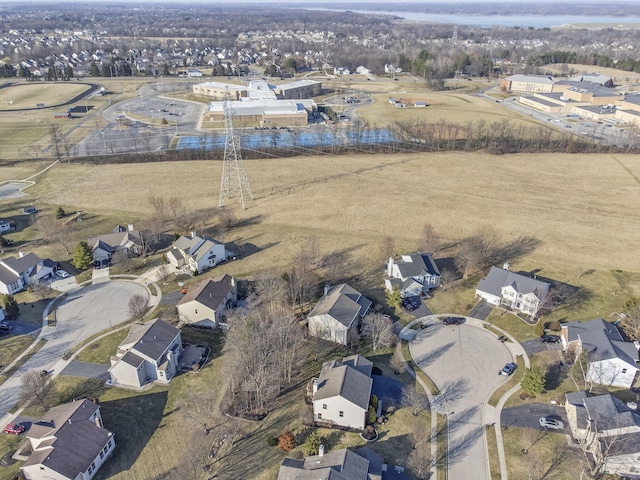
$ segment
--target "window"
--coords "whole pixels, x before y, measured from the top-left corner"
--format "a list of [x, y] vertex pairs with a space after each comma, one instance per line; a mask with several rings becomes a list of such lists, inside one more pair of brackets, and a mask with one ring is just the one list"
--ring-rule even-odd
[[322, 414], [320, 413], [318, 413], [317, 416], [318, 419], [322, 419]]
[[112, 445], [112, 440], [109, 440], [108, 445], [107, 443], [107, 447], [109, 447], [109, 449]]
[[339, 411], [339, 417], [344, 417], [344, 413], [343, 411]]
[[322, 407], [325, 411], [327, 408], [327, 404], [323, 404]]
[[195, 308], [195, 314], [199, 313], [198, 312], [197, 308], [196, 310]]
[[104, 452], [101, 451], [100, 454], [100, 459], [103, 459], [104, 455]]
[[627, 368], [623, 368], [622, 371], [623, 374], [626, 374], [627, 372]]

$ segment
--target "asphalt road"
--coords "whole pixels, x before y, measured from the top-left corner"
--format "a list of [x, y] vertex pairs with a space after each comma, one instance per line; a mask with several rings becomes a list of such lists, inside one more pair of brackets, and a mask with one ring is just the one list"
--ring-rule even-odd
[[128, 321], [128, 301], [135, 295], [143, 295], [148, 298], [148, 290], [142, 285], [127, 281], [112, 281], [89, 286], [72, 293], [61, 303], [56, 312], [56, 327], [46, 327], [44, 336], [47, 340], [44, 346], [0, 386], [0, 419], [4, 419], [15, 404], [19, 402], [21, 381], [21, 377], [26, 371], [34, 369], [55, 372], [59, 362], [63, 362], [61, 357], [75, 345], [108, 328]]
[[538, 339], [534, 339], [521, 342], [522, 347], [524, 348], [528, 356], [530, 357], [537, 353], [539, 353], [548, 350], [552, 350], [561, 351], [562, 348], [561, 343], [545, 343]]
[[548, 430], [551, 432], [568, 433], [568, 423], [566, 417], [565, 411], [563, 407], [537, 403], [530, 404], [522, 405], [503, 409], [501, 413], [501, 426], [509, 428], [526, 428], [541, 429], [539, 422], [539, 418], [549, 416], [559, 419], [564, 423], [565, 427], [564, 431], [556, 430]]
[[435, 408], [449, 417], [449, 441], [448, 466], [449, 478], [483, 480], [488, 478], [484, 431], [485, 422], [482, 417], [483, 406], [493, 391], [507, 381], [507, 377], [497, 375], [505, 363], [513, 361], [508, 348], [487, 331], [467, 324], [456, 326], [444, 326], [441, 321], [433, 317], [426, 322], [426, 329], [418, 330], [416, 338], [410, 345], [411, 352], [415, 362], [424, 370], [439, 387], [441, 394], [436, 400]]
[[474, 307], [470, 313], [469, 316], [477, 319], [484, 320], [489, 316], [494, 306], [490, 304], [483, 300], [480, 300]]

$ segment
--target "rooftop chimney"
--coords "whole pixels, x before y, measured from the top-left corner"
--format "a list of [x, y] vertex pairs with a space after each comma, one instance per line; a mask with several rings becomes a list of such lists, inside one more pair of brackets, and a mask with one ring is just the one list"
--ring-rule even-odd
[[508, 261], [505, 261], [503, 265], [503, 269], [509, 271], [510, 267], [510, 265]]
[[133, 231], [134, 229], [134, 227], [132, 223], [129, 223], [128, 226], [128, 231]]
[[23, 258], [25, 255], [23, 251], [21, 250], [18, 252], [19, 258]]
[[102, 427], [100, 420], [100, 417], [96, 415], [94, 421], [95, 421], [95, 425], [100, 428]]
[[197, 235], [196, 231], [191, 231], [190, 234], [191, 238], [195, 238]]
[[394, 261], [393, 257], [389, 257], [387, 272], [387, 276], [390, 277], [392, 276], [393, 264], [394, 266]]
[[313, 380], [313, 394], [317, 393], [319, 385], [319, 381], [317, 378]]

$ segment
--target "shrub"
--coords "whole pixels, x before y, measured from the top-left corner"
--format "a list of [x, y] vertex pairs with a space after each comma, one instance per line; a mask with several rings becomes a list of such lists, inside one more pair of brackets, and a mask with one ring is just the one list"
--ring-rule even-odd
[[7, 318], [16, 318], [19, 312], [19, 307], [17, 302], [14, 296], [9, 294], [4, 294], [4, 311]]
[[548, 327], [551, 331], [558, 332], [562, 330], [562, 326], [560, 322], [558, 320], [554, 320], [549, 323], [547, 329]]
[[304, 444], [305, 453], [309, 456], [313, 455], [317, 455], [319, 450], [319, 446], [322, 444], [324, 439], [314, 430], [308, 437]]
[[66, 215], [66, 213], [62, 207], [58, 207], [56, 211], [56, 218], [59, 219], [64, 218]]
[[278, 438], [278, 448], [283, 451], [288, 452], [294, 449], [296, 445], [294, 434], [288, 429], [283, 430]]
[[268, 446], [273, 447], [277, 446], [279, 441], [278, 437], [273, 436], [269, 436], [267, 439], [267, 442]]
[[533, 366], [531, 369], [527, 369], [521, 382], [521, 386], [524, 391], [533, 396], [534, 396], [543, 392], [545, 388], [546, 377], [545, 371], [541, 367], [537, 366]]
[[375, 423], [377, 417], [376, 413], [377, 413], [375, 408], [371, 405], [370, 405], [368, 409], [367, 417], [369, 425]]

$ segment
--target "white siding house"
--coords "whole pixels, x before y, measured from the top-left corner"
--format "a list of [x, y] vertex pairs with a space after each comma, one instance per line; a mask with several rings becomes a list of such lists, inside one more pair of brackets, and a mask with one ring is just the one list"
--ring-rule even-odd
[[7, 294], [14, 294], [28, 287], [31, 281], [41, 280], [47, 273], [43, 270], [39, 272], [43, 265], [43, 260], [35, 254], [31, 253], [25, 255], [20, 251], [19, 258], [9, 257], [0, 260], [0, 293]]
[[201, 238], [193, 232], [190, 237], [182, 236], [176, 240], [173, 245], [173, 249], [166, 254], [168, 262], [177, 268], [188, 267], [192, 272], [201, 273], [209, 269], [226, 260], [226, 252], [224, 244], [212, 239]]
[[217, 279], [211, 279], [204, 281], [198, 286], [190, 289], [177, 305], [178, 314], [181, 321], [203, 327], [217, 327], [224, 319], [226, 310], [235, 306], [237, 302], [237, 295], [236, 280], [229, 275], [225, 275]]
[[390, 291], [397, 287], [403, 297], [420, 296], [432, 289], [438, 288], [440, 284], [440, 272], [431, 254], [418, 252], [410, 255], [402, 255], [401, 261], [397, 262], [390, 256], [387, 266], [387, 277], [385, 280], [385, 288]]

